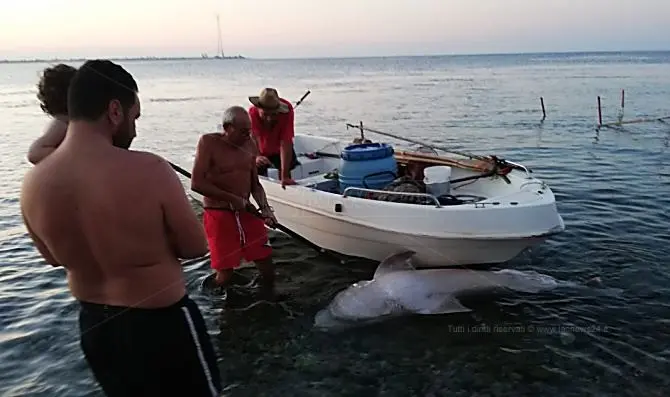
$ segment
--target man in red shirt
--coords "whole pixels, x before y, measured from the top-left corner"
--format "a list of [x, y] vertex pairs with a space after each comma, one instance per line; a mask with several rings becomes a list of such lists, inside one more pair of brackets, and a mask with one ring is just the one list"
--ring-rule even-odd
[[294, 128], [294, 109], [290, 102], [280, 97], [275, 88], [264, 88], [258, 96], [250, 96], [249, 100], [253, 105], [249, 110], [252, 133], [260, 153], [256, 158], [256, 164], [259, 175], [267, 176], [267, 170], [271, 165], [280, 170], [280, 175], [282, 187], [297, 184], [291, 177], [290, 171], [299, 165], [293, 146]]

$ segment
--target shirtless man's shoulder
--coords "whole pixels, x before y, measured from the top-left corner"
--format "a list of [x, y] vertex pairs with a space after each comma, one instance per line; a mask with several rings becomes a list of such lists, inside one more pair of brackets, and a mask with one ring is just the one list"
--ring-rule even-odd
[[202, 135], [201, 135], [200, 139], [209, 141], [210, 140], [216, 140], [220, 139], [221, 135], [220, 133], [206, 133]]
[[219, 133], [207, 133], [200, 136], [197, 145], [197, 151], [200, 156], [205, 155], [208, 159], [210, 154], [214, 151], [218, 150], [221, 146], [221, 137]]
[[133, 150], [120, 149], [115, 151], [114, 158], [109, 158], [110, 163], [117, 167], [121, 164], [124, 169], [132, 170], [132, 172], [126, 173], [116, 173], [116, 171], [111, 171], [125, 178], [130, 177], [139, 184], [138, 189], [151, 191], [156, 188], [156, 184], [164, 184], [166, 178], [170, 179], [177, 178], [167, 160], [160, 156], [150, 152]]
[[[206, 145], [217, 144], [221, 142], [221, 134], [219, 133], [207, 133], [200, 136], [198, 144], [201, 145]], [[211, 148], [211, 146], [206, 146], [206, 148]]]
[[150, 171], [170, 169], [168, 161], [162, 157], [151, 152], [130, 150], [125, 150], [125, 154], [127, 154], [130, 161], [134, 161], [136, 163], [132, 166], [141, 166], [140, 170]]

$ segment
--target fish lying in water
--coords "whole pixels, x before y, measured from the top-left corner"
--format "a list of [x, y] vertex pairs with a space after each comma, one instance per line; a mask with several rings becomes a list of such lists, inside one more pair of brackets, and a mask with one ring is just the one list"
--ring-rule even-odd
[[390, 256], [380, 263], [372, 279], [358, 282], [337, 294], [326, 308], [319, 311], [315, 316], [314, 325], [317, 329], [326, 330], [346, 328], [378, 322], [391, 318], [412, 314], [421, 314], [428, 315], [467, 312], [472, 311], [460, 303], [458, 296], [480, 293], [487, 293], [505, 289], [527, 293], [536, 293], [556, 288], [560, 283], [552, 277], [535, 272], [525, 272], [508, 269], [496, 271], [479, 271], [463, 269], [415, 269], [412, 263], [414, 251], [405, 251]]

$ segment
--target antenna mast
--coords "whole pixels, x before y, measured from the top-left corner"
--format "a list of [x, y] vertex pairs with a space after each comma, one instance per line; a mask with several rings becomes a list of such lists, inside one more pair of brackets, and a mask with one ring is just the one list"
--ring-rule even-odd
[[221, 30], [220, 23], [220, 19], [219, 14], [216, 15], [217, 23], [217, 31], [218, 35], [217, 50], [217, 57], [221, 58], [225, 57], [224, 56], [222, 41]]

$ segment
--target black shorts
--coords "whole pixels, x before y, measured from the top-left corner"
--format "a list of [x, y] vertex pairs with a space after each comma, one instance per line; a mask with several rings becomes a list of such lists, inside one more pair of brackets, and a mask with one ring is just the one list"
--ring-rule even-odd
[[[273, 154], [265, 156], [270, 161], [271, 165], [262, 165], [257, 167], [258, 175], [267, 176], [267, 172], [269, 168], [273, 167], [281, 171], [281, 158], [280, 154]], [[293, 149], [292, 156], [291, 166], [290, 164], [289, 170], [293, 170], [297, 165], [300, 165], [300, 163], [297, 159], [297, 155]]]
[[218, 396], [222, 391], [221, 379], [214, 350], [208, 334], [204, 320], [196, 304], [187, 295], [180, 301], [166, 308], [149, 309], [121, 307], [82, 302], [79, 318], [81, 346], [86, 360], [96, 379], [107, 396]]

